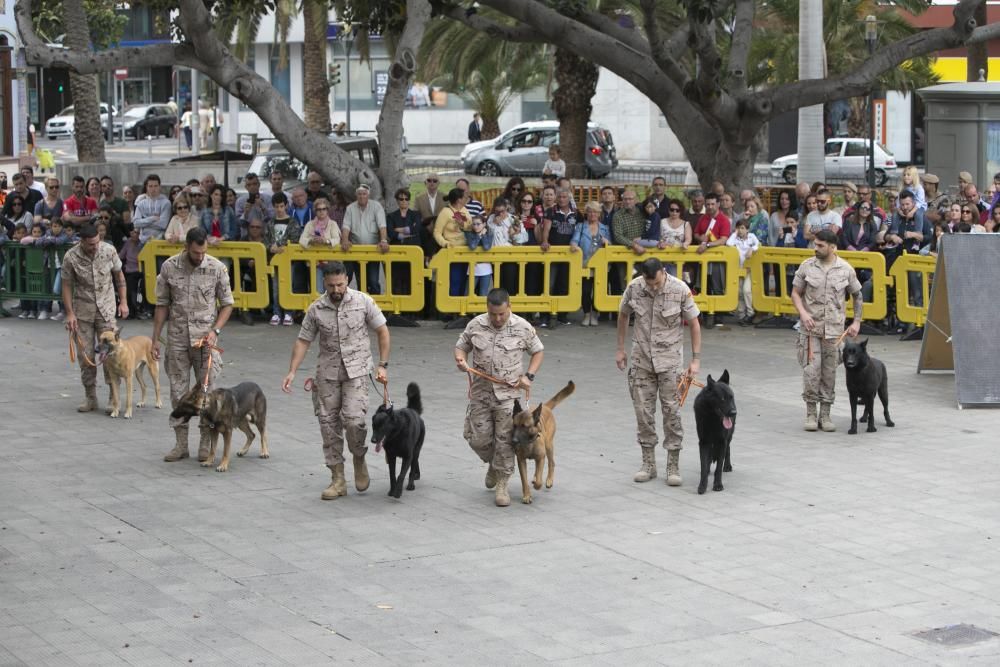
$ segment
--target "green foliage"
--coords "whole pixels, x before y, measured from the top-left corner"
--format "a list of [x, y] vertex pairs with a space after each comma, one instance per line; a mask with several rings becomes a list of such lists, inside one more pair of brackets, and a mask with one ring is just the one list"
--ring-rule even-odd
[[[916, 15], [926, 10], [927, 4], [921, 0], [899, 0], [891, 5], [870, 0], [824, 0], [824, 21], [823, 40], [825, 45], [828, 76], [838, 76], [858, 68], [869, 56], [867, 45], [864, 40], [864, 17], [875, 14], [879, 21], [879, 44], [883, 45], [901, 40], [919, 31], [906, 22], [896, 8], [904, 9]], [[748, 62], [757, 64], [748, 72], [750, 86], [783, 84], [798, 81], [798, 30], [799, 0], [770, 0], [758, 9], [755, 32]], [[884, 89], [906, 91], [933, 84], [939, 79], [932, 71], [930, 57], [919, 57], [910, 60], [904, 66], [884, 72], [879, 79], [878, 86]]]
[[[95, 48], [106, 48], [118, 42], [122, 35], [128, 19], [123, 13], [115, 13], [115, 0], [84, 0], [84, 7], [90, 32], [90, 40]], [[36, 33], [47, 42], [53, 42], [66, 32], [63, 22], [62, 2], [58, 0], [42, 0], [33, 6], [33, 17]]]

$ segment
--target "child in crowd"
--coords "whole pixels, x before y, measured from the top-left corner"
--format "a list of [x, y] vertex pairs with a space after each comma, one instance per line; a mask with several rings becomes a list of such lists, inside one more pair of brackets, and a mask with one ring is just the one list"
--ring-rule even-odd
[[[42, 239], [44, 229], [41, 224], [33, 225], [29, 234], [25, 223], [16, 223], [14, 240], [24, 246], [30, 246], [35, 244]], [[20, 302], [20, 310], [19, 319], [49, 319], [48, 310], [40, 310], [43, 306], [43, 302], [32, 300], [22, 300]], [[23, 277], [27, 269], [26, 262], [23, 259], [20, 269]]]
[[[56, 277], [53, 284], [53, 294], [61, 297], [62, 280], [61, 279], [61, 256], [57, 251], [57, 247], [74, 243], [78, 240], [71, 229], [65, 228], [62, 220], [57, 218], [51, 221], [49, 229], [44, 236], [36, 245], [53, 248], [46, 255], [46, 265], [54, 263]], [[50, 317], [56, 321], [64, 320], [64, 306], [61, 298], [55, 299], [60, 311]], [[39, 316], [51, 310], [51, 304], [43, 304]]]
[[[494, 241], [494, 235], [488, 232], [486, 223], [481, 217], [473, 216], [470, 225], [472, 230], [464, 232], [468, 247], [473, 250], [480, 246], [487, 252], [492, 248]], [[492, 287], [493, 265], [489, 262], [480, 262], [475, 265], [474, 271], [475, 281], [475, 293], [479, 296], [485, 296]]]
[[551, 175], [560, 178], [565, 177], [566, 171], [566, 163], [561, 158], [561, 148], [557, 145], [551, 145], [548, 150], [548, 160], [544, 163], [543, 170], [543, 175]]
[[[488, 233], [493, 236], [492, 247], [523, 245], [527, 243], [529, 239], [528, 232], [525, 228], [522, 220], [513, 216], [510, 210], [510, 203], [504, 197], [499, 197], [494, 203], [492, 213], [487, 220]], [[510, 295], [518, 295], [518, 264], [506, 263], [500, 266], [500, 286], [507, 290]]]
[[745, 261], [750, 258], [760, 246], [759, 241], [755, 235], [749, 232], [748, 222], [745, 218], [741, 218], [735, 223], [736, 233], [728, 238], [726, 245], [734, 247], [738, 250], [740, 259], [739, 288], [739, 301], [737, 311], [737, 316], [741, 326], [747, 326], [753, 323], [754, 310], [752, 304], [752, 295], [751, 282], [748, 270], [744, 268]]
[[[289, 243], [299, 243], [305, 225], [296, 216], [292, 216], [289, 211], [289, 201], [285, 193], [277, 192], [272, 198], [272, 206], [274, 211], [273, 226], [273, 243], [270, 249], [272, 256], [284, 252]], [[269, 323], [273, 326], [281, 325], [292, 326], [294, 322], [292, 313], [284, 311], [278, 303], [278, 273], [276, 270], [272, 276], [272, 316]], [[294, 292], [308, 292], [308, 268], [300, 263], [292, 263], [292, 288]], [[288, 276], [282, 278], [287, 280]]]
[[142, 275], [138, 259], [142, 247], [139, 238], [139, 230], [133, 227], [124, 243], [119, 255], [122, 262], [126, 285], [126, 297], [130, 315], [129, 319], [145, 319], [149, 316], [144, 312], [140, 312], [138, 306], [138, 298]]

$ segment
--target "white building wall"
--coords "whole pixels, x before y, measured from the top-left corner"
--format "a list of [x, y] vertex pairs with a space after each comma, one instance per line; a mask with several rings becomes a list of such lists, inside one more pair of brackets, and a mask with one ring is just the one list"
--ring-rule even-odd
[[608, 127], [612, 132], [619, 159], [642, 160], [686, 160], [682, 147], [674, 134], [667, 125], [658, 108], [648, 98], [629, 83], [612, 72], [602, 68], [593, 102], [592, 120]]
[[[25, 87], [23, 77], [12, 76], [6, 96], [9, 101], [10, 107], [12, 138], [11, 154], [16, 157], [26, 149], [26, 125], [27, 111], [25, 101]], [[13, 68], [24, 67], [23, 58], [21, 54], [21, 45], [14, 15], [14, 2], [2, 3], [4, 11], [0, 15], [0, 31], [7, 39], [8, 45], [12, 47], [11, 58], [11, 64]]]

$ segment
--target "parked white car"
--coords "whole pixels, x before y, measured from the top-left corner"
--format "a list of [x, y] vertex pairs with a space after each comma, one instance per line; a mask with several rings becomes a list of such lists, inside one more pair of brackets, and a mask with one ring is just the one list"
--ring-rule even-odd
[[[75, 119], [74, 108], [72, 105], [63, 109], [56, 115], [48, 119], [45, 125], [45, 136], [50, 140], [60, 137], [70, 137], [74, 135], [75, 129]], [[108, 106], [105, 102], [100, 104], [101, 123], [102, 127], [106, 128], [108, 117]], [[119, 133], [121, 128], [121, 123], [120, 119], [113, 120], [115, 133]], [[111, 110], [113, 115], [117, 113], [117, 109], [112, 105]]]
[[[858, 182], [867, 181], [866, 170], [869, 143], [869, 139], [838, 137], [826, 140], [825, 172], [827, 181], [852, 180]], [[899, 170], [894, 157], [883, 145], [875, 143], [875, 181], [877, 185], [884, 185], [891, 179], [899, 178]], [[770, 169], [772, 177], [783, 180], [789, 184], [795, 184], [797, 180], [797, 154], [779, 157], [772, 164]]]

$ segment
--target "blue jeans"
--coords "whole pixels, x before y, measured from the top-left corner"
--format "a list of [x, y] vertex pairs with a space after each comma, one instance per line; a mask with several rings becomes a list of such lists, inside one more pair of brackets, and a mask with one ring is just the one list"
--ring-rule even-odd
[[271, 289], [271, 307], [273, 316], [282, 317], [284, 316], [284, 311], [280, 306], [278, 300], [278, 279], [277, 275], [272, 275], [270, 283]]
[[486, 296], [492, 288], [492, 274], [486, 274], [488, 275], [476, 276], [475, 279], [475, 292], [477, 296]]
[[467, 293], [468, 264], [451, 264], [449, 272], [449, 296], [465, 296]]

